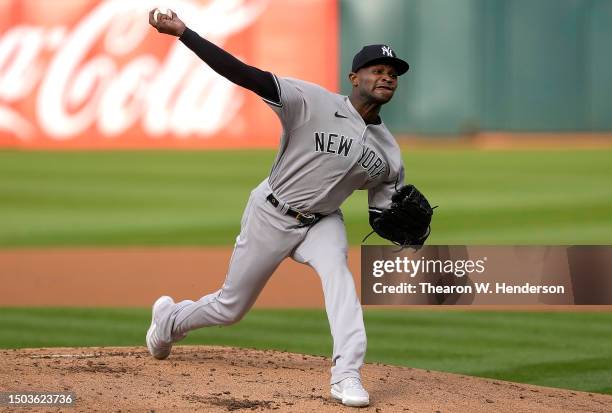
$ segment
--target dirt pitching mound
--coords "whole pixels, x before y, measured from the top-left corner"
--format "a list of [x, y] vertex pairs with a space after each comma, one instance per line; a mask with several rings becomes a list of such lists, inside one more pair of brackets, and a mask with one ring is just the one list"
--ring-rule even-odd
[[[108, 348], [63, 348], [8, 350], [0, 351], [0, 391], [18, 391], [75, 392], [76, 406], [62, 409], [68, 411], [203, 411], [207, 412], [252, 411], [322, 412], [353, 411], [330, 398], [328, 381], [330, 358], [274, 351], [198, 346], [176, 346], [169, 359], [162, 361], [153, 360], [144, 347]], [[556, 389], [380, 364], [366, 364], [362, 371], [363, 381], [371, 396], [371, 406], [360, 411], [387, 412], [563, 412], [612, 412], [612, 396]], [[17, 407], [8, 411], [24, 411]], [[55, 411], [52, 407], [40, 411]]]

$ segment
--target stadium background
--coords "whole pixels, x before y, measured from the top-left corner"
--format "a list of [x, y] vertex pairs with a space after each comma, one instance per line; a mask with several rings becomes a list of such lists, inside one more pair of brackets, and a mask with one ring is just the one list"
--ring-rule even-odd
[[[250, 189], [268, 174], [280, 130], [273, 114], [259, 99], [216, 78], [185, 49], [147, 28], [144, 10], [158, 3], [141, 1], [137, 6], [93, 0], [53, 2], [7, 0], [0, 2], [0, 214], [1, 347], [141, 345], [150, 310], [135, 301], [114, 309], [96, 304], [125, 292], [130, 282], [110, 284], [95, 297], [63, 297], [53, 304], [30, 299], [70, 286], [54, 285], [56, 272], [78, 268], [78, 277], [86, 283], [105, 262], [95, 260], [77, 268], [72, 262], [86, 248], [100, 251], [150, 248], [151, 256], [183, 246], [229, 250], [238, 229], [240, 214]], [[432, 244], [610, 244], [612, 230], [611, 149], [612, 58], [606, 49], [612, 38], [612, 3], [594, 0], [527, 0], [303, 1], [272, 1], [171, 3], [186, 22], [252, 64], [289, 76], [304, 78], [346, 93], [346, 73], [352, 55], [365, 43], [387, 42], [411, 63], [411, 71], [400, 81], [400, 90], [382, 116], [401, 142], [409, 180], [422, 188], [440, 208], [436, 213]], [[608, 307], [581, 311], [509, 311], [366, 308], [369, 339], [368, 360], [612, 394], [611, 314]], [[293, 308], [295, 289], [280, 299], [286, 309], [266, 309], [261, 304], [237, 326], [196, 332], [185, 343], [223, 344], [276, 349], [326, 355], [331, 347], [324, 310]], [[368, 230], [365, 193], [354, 195], [344, 208], [350, 242], [355, 247]], [[47, 251], [66, 255], [66, 261], [39, 271], [30, 290], [24, 288], [27, 269]], [[173, 268], [166, 268], [168, 281], [180, 277]], [[75, 307], [85, 299], [93, 305]]]

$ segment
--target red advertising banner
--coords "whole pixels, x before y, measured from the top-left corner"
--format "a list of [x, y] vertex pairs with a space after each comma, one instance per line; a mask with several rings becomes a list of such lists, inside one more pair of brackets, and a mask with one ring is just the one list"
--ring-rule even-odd
[[[148, 23], [148, 10], [160, 6], [159, 1], [91, 0], [50, 1], [30, 0], [0, 0], [0, 148], [83, 148], [87, 149], [172, 147], [191, 148], [274, 147], [278, 141], [280, 125], [274, 113], [254, 94], [235, 85], [218, 75], [175, 38], [157, 33]], [[315, 82], [331, 90], [337, 90], [338, 50], [338, 28], [336, 0], [176, 0], [165, 2], [189, 27], [249, 64], [282, 76], [291, 76]]]

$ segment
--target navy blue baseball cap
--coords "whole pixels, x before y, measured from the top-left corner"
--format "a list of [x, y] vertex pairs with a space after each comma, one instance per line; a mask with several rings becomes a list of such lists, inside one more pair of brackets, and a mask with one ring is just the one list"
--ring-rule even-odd
[[356, 72], [360, 69], [367, 66], [378, 63], [386, 63], [396, 67], [397, 75], [401, 75], [405, 73], [409, 70], [409, 64], [396, 56], [396, 54], [390, 46], [382, 44], [378, 44], [376, 45], [369, 45], [365, 46], [354, 56], [352, 64], [352, 72]]

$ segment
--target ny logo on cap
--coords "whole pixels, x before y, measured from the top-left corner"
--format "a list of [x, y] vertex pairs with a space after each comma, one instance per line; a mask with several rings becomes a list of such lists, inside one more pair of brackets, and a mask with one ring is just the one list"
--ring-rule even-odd
[[382, 51], [383, 55], [390, 57], [394, 57], [394, 53], [392, 49], [388, 46], [382, 46]]

